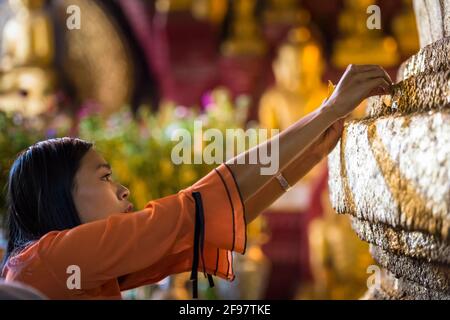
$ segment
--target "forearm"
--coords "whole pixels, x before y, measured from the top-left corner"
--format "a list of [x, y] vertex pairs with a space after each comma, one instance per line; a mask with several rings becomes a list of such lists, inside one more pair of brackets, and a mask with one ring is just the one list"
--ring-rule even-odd
[[[279, 148], [278, 152], [279, 156], [278, 161], [280, 172], [289, 165], [313, 143], [315, 139], [319, 136], [338, 119], [330, 107], [325, 108], [320, 108], [309, 115], [305, 119], [300, 120], [278, 135], [265, 142], [271, 151], [277, 142]], [[236, 178], [236, 182], [241, 193], [244, 203], [248, 203], [249, 200], [269, 183], [273, 182], [273, 175], [265, 175], [261, 174], [261, 170], [265, 166], [262, 164], [249, 164], [241, 158], [248, 159], [258, 153], [258, 146], [247, 151], [228, 161], [227, 164]], [[254, 219], [254, 214], [257, 210], [251, 209], [246, 214], [248, 220]], [[303, 176], [299, 171], [298, 177]], [[241, 160], [244, 164], [239, 164], [239, 160]], [[295, 176], [292, 180], [299, 180]], [[311, 159], [310, 167], [314, 161]], [[291, 168], [299, 169], [295, 166]], [[258, 199], [263, 198], [258, 195]], [[303, 170], [307, 172], [306, 167]], [[272, 201], [276, 199], [272, 197]]]
[[[248, 223], [255, 219], [258, 215], [276, 201], [279, 197], [285, 193], [285, 191], [276, 179], [272, 178], [267, 184], [244, 203], [246, 212], [246, 218]], [[292, 186], [298, 182], [302, 178], [316, 165], [323, 159], [323, 156], [310, 151], [307, 149], [293, 161], [284, 169], [282, 171], [283, 175], [290, 185]]]

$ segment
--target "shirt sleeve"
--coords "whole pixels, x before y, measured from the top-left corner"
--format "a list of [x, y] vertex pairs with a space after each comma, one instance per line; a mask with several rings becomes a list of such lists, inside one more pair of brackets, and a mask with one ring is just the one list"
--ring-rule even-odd
[[64, 285], [67, 278], [66, 268], [71, 265], [79, 266], [81, 273], [81, 290], [94, 288], [111, 279], [118, 278], [121, 290], [125, 290], [146, 284], [157, 282], [169, 275], [190, 270], [193, 262], [196, 204], [192, 193], [197, 192], [201, 194], [204, 220], [204, 237], [203, 254], [197, 269], [230, 281], [234, 279], [232, 251], [244, 254], [246, 245], [246, 225], [243, 202], [231, 170], [224, 163], [196, 183], [174, 195], [150, 202], [143, 210], [127, 214], [117, 214], [106, 219], [81, 225], [73, 229], [57, 232], [51, 232], [39, 240], [36, 244], [39, 257], [56, 278], [61, 280]]

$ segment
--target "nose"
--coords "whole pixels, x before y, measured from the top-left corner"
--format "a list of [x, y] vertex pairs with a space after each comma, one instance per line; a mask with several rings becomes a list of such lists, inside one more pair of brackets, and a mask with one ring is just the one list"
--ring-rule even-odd
[[129, 189], [121, 185], [119, 185], [118, 192], [118, 196], [120, 200], [125, 200], [129, 197], [130, 193]]

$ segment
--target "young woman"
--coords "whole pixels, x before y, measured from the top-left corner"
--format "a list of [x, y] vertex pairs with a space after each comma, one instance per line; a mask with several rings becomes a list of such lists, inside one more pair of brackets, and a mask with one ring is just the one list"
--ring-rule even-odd
[[[259, 148], [254, 148], [221, 165], [195, 184], [174, 195], [150, 202], [144, 209], [134, 212], [128, 198], [130, 191], [111, 179], [111, 168], [90, 143], [78, 139], [64, 138], [44, 141], [31, 146], [20, 155], [11, 168], [8, 187], [9, 242], [4, 260], [2, 274], [6, 281], [18, 281], [35, 288], [51, 299], [90, 299], [121, 298], [120, 291], [156, 282], [169, 275], [190, 270], [196, 296], [197, 270], [202, 271], [212, 283], [211, 274], [229, 280], [234, 280], [232, 251], [245, 254], [246, 238], [246, 225], [304, 175], [336, 145], [342, 131], [344, 118], [366, 97], [391, 91], [391, 79], [381, 67], [370, 65], [348, 67], [332, 95], [315, 111], [293, 125], [278, 136], [280, 172], [274, 176], [260, 175], [260, 164], [237, 164], [238, 158], [252, 156]], [[77, 271], [80, 281], [71, 278]], [[275, 140], [265, 142], [270, 146]]]

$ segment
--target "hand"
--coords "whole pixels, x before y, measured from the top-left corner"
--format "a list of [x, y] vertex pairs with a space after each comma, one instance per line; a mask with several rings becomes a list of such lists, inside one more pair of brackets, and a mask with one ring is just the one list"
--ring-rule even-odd
[[333, 150], [340, 138], [342, 134], [344, 126], [345, 119], [341, 119], [337, 121], [318, 137], [309, 148], [308, 153], [310, 152], [317, 155], [321, 159], [329, 154]]
[[329, 99], [325, 103], [324, 108], [329, 108], [338, 119], [344, 118], [348, 115], [366, 98], [376, 95], [391, 94], [392, 81], [390, 77], [382, 67], [375, 65], [349, 65], [346, 70]]

